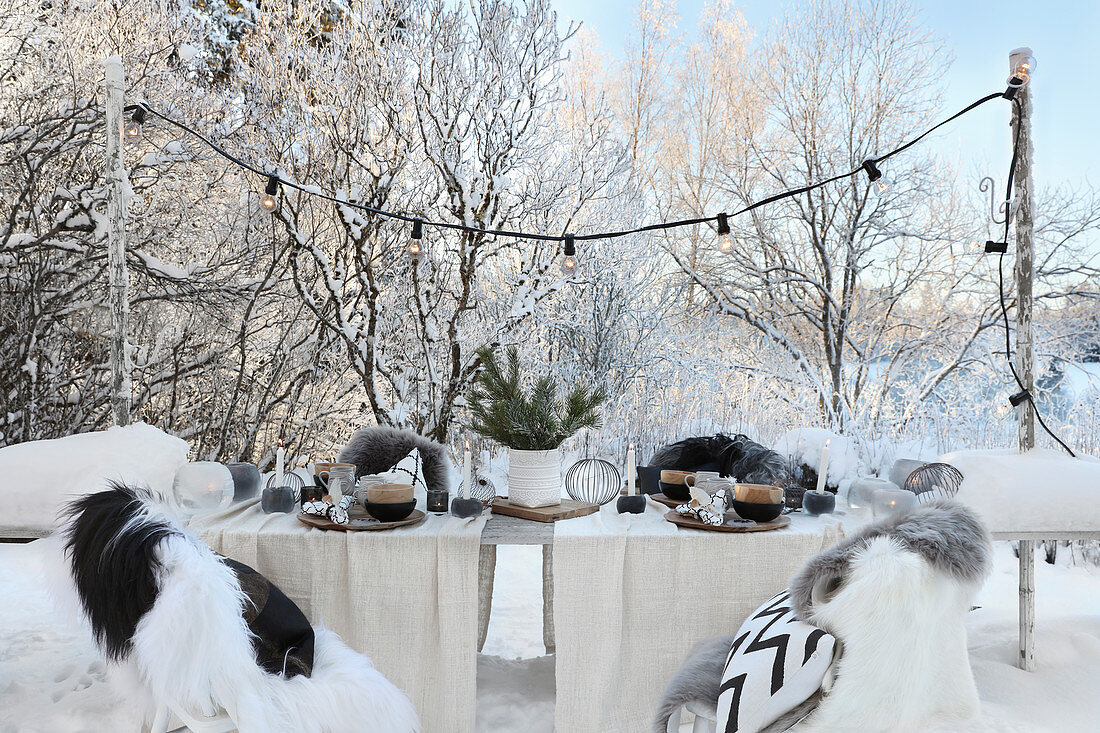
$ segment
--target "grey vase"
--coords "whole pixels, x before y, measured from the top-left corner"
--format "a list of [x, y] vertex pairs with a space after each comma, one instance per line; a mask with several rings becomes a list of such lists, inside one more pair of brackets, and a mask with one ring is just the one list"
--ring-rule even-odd
[[234, 488], [233, 502], [237, 502], [253, 498], [260, 492], [261, 474], [254, 464], [244, 462], [226, 464], [233, 478]]
[[926, 465], [926, 461], [902, 458], [895, 461], [891, 468], [889, 475], [889, 480], [898, 486], [903, 486], [910, 473], [917, 468]]

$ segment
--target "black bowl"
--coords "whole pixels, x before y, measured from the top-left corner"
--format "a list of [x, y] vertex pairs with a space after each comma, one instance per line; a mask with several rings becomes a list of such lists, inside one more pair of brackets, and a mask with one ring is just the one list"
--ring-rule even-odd
[[658, 482], [663, 494], [670, 499], [681, 501], [686, 501], [690, 500], [690, 487], [685, 484], [674, 484], [663, 482]]
[[753, 520], [759, 522], [769, 522], [779, 517], [785, 507], [785, 503], [769, 504], [755, 503], [733, 500], [732, 507], [739, 516], [745, 519]]
[[372, 516], [382, 522], [391, 522], [400, 521], [407, 518], [416, 507], [416, 500], [406, 502], [386, 503], [366, 502], [365, 507]]

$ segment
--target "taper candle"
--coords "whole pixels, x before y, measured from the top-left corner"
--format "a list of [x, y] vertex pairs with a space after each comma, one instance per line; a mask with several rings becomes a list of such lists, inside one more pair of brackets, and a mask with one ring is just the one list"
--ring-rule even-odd
[[824, 493], [830, 452], [830, 440], [827, 440], [821, 452], [820, 457], [818, 471], [818, 477], [816, 490], [819, 494]]
[[463, 478], [461, 492], [461, 498], [466, 499], [470, 498], [470, 494], [472, 485], [472, 459], [469, 440], [466, 440], [466, 445], [464, 454], [463, 469]]
[[627, 483], [627, 491], [630, 496], [636, 494], [635, 467], [635, 450], [633, 444], [629, 444], [627, 455], [626, 477]]
[[284, 486], [284, 473], [285, 451], [281, 440], [279, 440], [276, 455], [275, 486]]

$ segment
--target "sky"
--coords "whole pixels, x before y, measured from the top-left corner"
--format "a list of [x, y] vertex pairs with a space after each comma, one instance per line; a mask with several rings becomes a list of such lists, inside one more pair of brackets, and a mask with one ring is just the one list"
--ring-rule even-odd
[[[1033, 99], [1034, 176], [1038, 186], [1100, 184], [1100, 146], [1096, 132], [1100, 111], [1100, 94], [1093, 87], [1100, 79], [1100, 57], [1096, 49], [1096, 37], [1100, 32], [1100, 0], [1050, 0], [1046, 3], [1015, 0], [914, 0], [922, 23], [942, 40], [949, 55], [942, 68], [944, 118], [982, 96], [1004, 88], [1008, 72], [1008, 52], [1020, 46], [1030, 46], [1038, 64], [1031, 83]], [[929, 145], [947, 160], [958, 161], [961, 181], [972, 177], [975, 188], [982, 175], [992, 175], [1001, 191], [1010, 155], [1009, 104], [992, 102], [944, 128]], [[602, 54], [620, 56], [626, 36], [631, 33], [635, 0], [552, 0], [563, 25], [574, 19], [597, 34]], [[736, 4], [757, 34], [762, 36], [798, 0], [745, 0]], [[693, 29], [705, 0], [679, 0], [680, 30]]]

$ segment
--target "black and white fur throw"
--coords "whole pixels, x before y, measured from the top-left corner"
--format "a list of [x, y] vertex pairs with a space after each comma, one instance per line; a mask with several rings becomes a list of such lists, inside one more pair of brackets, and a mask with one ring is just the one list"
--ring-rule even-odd
[[653, 456], [649, 465], [682, 470], [700, 470], [703, 466], [712, 465], [723, 476], [737, 478], [740, 482], [770, 485], [777, 485], [788, 476], [788, 461], [774, 451], [740, 434], [729, 436], [720, 433], [713, 436], [688, 438], [664, 447]]
[[356, 465], [356, 476], [383, 473], [390, 470], [409, 454], [412, 449], [417, 448], [421, 456], [424, 479], [428, 489], [449, 489], [453, 470], [445, 446], [412, 432], [384, 426], [362, 428], [353, 433], [348, 443], [339, 453], [337, 461]]
[[351, 730], [379, 733], [420, 731], [417, 714], [406, 696], [374, 669], [369, 659], [347, 648], [333, 632], [310, 625], [295, 604], [252, 568], [218, 556], [181, 525], [170, 509], [145, 490], [117, 484], [104, 491], [87, 495], [70, 504], [67, 519], [56, 535], [42, 542], [53, 562], [48, 566], [47, 585], [59, 609], [89, 626], [100, 650], [110, 663], [110, 681], [150, 719], [158, 706], [165, 705], [197, 717], [214, 715], [220, 708], [227, 711], [241, 733], [264, 733], [287, 730], [340, 733]]

